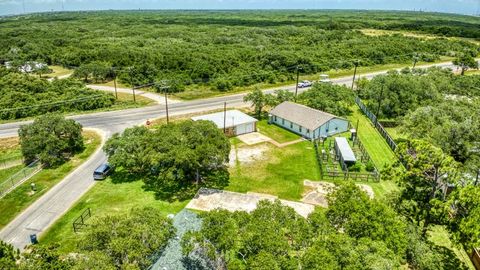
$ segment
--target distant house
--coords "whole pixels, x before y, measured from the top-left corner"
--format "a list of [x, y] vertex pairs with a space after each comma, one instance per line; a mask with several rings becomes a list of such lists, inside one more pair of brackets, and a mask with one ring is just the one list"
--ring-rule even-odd
[[349, 122], [346, 119], [299, 104], [287, 101], [280, 104], [270, 111], [269, 118], [269, 123], [273, 123], [309, 139], [314, 139], [331, 136], [335, 134], [348, 131]]
[[[46, 64], [34, 61], [28, 61], [30, 62], [26, 62], [22, 65], [18, 67], [18, 71], [25, 73], [30, 73], [35, 71], [35, 70], [44, 68], [45, 67], [49, 67]], [[5, 62], [4, 66], [8, 69], [12, 68], [13, 66], [12, 62]]]
[[204, 115], [194, 117], [190, 118], [195, 121], [202, 120], [212, 121], [218, 128], [223, 130], [225, 122], [226, 135], [235, 136], [248, 133], [255, 132], [256, 130], [256, 123], [258, 120], [244, 113], [237, 110], [230, 110], [225, 113], [223, 111], [221, 112]]

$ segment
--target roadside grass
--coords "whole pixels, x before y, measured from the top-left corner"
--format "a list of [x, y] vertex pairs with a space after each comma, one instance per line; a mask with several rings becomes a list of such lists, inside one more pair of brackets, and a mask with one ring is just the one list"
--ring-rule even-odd
[[5, 169], [0, 169], [0, 183], [2, 183], [10, 177], [19, 171], [25, 166], [23, 165], [18, 165]]
[[257, 130], [261, 133], [280, 143], [283, 143], [292, 141], [296, 140], [300, 138], [300, 136], [294, 133], [280, 127], [273, 124], [268, 124], [268, 120], [264, 119], [257, 122]]
[[[4, 227], [20, 213], [49, 190], [71, 172], [89, 158], [94, 151], [101, 145], [101, 137], [95, 131], [84, 131], [83, 134], [85, 141], [85, 148], [83, 152], [76, 155], [67, 162], [56, 168], [44, 169], [1, 199], [0, 200], [0, 229]], [[33, 195], [30, 193], [31, 189], [30, 184], [35, 183], [38, 190]]]
[[[113, 80], [102, 83], [91, 83], [91, 85], [105, 86], [114, 87], [115, 85]], [[132, 87], [127, 85], [126, 85], [122, 83], [117, 80], [116, 83], [117, 88], [126, 88], [128, 89]], [[142, 91], [144, 90], [143, 88]]]
[[[77, 110], [63, 113], [64, 116], [71, 116], [81, 114], [88, 114], [102, 112], [121, 110], [127, 109], [138, 108], [153, 105], [157, 103], [153, 100], [143, 96], [136, 95], [136, 102], [133, 101], [133, 95], [125, 93], [118, 93], [118, 98], [114, 104], [111, 107], [101, 108], [93, 110], [83, 111]], [[31, 116], [33, 117], [20, 118], [18, 119], [0, 120], [0, 124], [15, 122], [22, 121], [26, 121], [34, 119], [39, 116]], [[114, 93], [110, 93], [108, 94], [115, 95]]]
[[3, 166], [10, 162], [20, 160], [22, 160], [22, 156], [18, 137], [11, 137], [7, 138], [0, 138], [0, 169], [4, 168]]
[[277, 196], [282, 199], [293, 200], [300, 200], [304, 191], [303, 181], [306, 179], [316, 181], [320, 181], [320, 174], [312, 143], [305, 141], [282, 148], [278, 148], [268, 143], [251, 146], [246, 146], [242, 143], [236, 142], [231, 146], [238, 151], [243, 151], [239, 149], [255, 148], [261, 146], [269, 148], [263, 154], [261, 158], [242, 164], [238, 163], [230, 168], [230, 184], [225, 189], [231, 191], [246, 193], [251, 192], [265, 193]]
[[456, 258], [465, 264], [469, 268], [467, 269], [476, 270], [472, 263], [467, 253], [464, 249], [453, 244], [450, 238], [449, 233], [444, 226], [434, 225], [428, 232], [428, 239], [438, 247], [447, 249], [443, 252], [445, 256], [456, 256]]
[[394, 162], [396, 158], [393, 152], [383, 138], [378, 132], [370, 121], [367, 117], [363, 115], [359, 108], [354, 106], [352, 115], [348, 117], [354, 127], [358, 120], [359, 124], [359, 128], [357, 131], [358, 135], [362, 142], [365, 148], [368, 152], [372, 160], [378, 169], [381, 170]]
[[465, 73], [465, 75], [480, 75], [480, 70], [467, 70]]
[[51, 244], [55, 243], [60, 245], [60, 251], [64, 253], [74, 252], [76, 248], [76, 243], [82, 232], [74, 234], [72, 223], [86, 208], [91, 208], [92, 218], [100, 217], [104, 215], [122, 213], [128, 212], [131, 208], [140, 207], [151, 207], [159, 209], [165, 216], [172, 213], [174, 214], [182, 210], [189, 201], [177, 202], [171, 203], [155, 199], [155, 193], [143, 189], [143, 181], [139, 181], [117, 183], [113, 183], [110, 177], [106, 180], [98, 182], [64, 215], [56, 222], [40, 237], [40, 244]]

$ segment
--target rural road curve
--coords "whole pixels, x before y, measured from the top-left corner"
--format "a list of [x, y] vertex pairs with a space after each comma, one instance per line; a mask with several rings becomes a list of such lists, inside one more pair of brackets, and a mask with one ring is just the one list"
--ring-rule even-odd
[[[34, 233], [38, 235], [44, 232], [94, 185], [92, 174], [93, 170], [106, 160], [104, 153], [99, 149], [82, 165], [31, 205], [0, 231], [0, 239], [12, 244], [22, 250], [30, 242], [29, 235]], [[86, 128], [93, 128], [99, 130], [103, 135], [105, 142], [113, 133], [121, 132], [126, 128], [145, 123], [146, 120], [165, 116], [165, 108], [161, 104], [142, 108], [87, 114], [69, 117], [79, 122]], [[244, 107], [249, 105], [242, 101], [246, 93], [190, 101], [174, 103], [169, 106], [169, 115], [181, 115], [223, 108], [224, 101], [230, 107]], [[16, 136], [19, 126], [32, 122], [25, 121], [0, 125], [0, 138]], [[332, 79], [332, 83], [351, 85], [352, 76]], [[269, 94], [278, 89], [287, 89], [291, 91], [295, 91], [295, 85], [286, 87], [280, 87], [264, 90]], [[455, 68], [450, 62], [419, 67], [436, 66], [446, 68]], [[372, 78], [387, 71], [382, 71], [363, 75], [357, 77]], [[308, 88], [300, 88], [299, 93], [304, 91]]]

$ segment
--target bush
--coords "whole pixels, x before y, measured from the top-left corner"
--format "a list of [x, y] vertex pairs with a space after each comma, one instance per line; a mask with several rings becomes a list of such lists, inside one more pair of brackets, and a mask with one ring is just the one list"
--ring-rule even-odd
[[356, 163], [354, 164], [349, 166], [348, 169], [351, 172], [360, 172], [362, 167], [360, 163]]
[[365, 166], [366, 171], [371, 172], [373, 172], [375, 169], [375, 167], [372, 161], [370, 159], [370, 162], [369, 160]]

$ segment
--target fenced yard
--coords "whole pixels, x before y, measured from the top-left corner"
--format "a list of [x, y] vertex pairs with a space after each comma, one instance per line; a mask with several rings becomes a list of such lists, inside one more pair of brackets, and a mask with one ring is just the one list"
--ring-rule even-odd
[[[322, 142], [317, 140], [313, 142], [317, 161], [319, 165], [322, 180], [351, 180], [365, 182], [374, 181], [376, 182], [380, 180], [380, 174], [378, 170], [375, 166], [368, 153], [358, 137], [354, 140], [349, 140], [349, 143], [357, 159], [357, 162], [360, 167], [359, 171], [351, 171], [344, 163], [343, 165], [334, 149], [334, 136]], [[342, 134], [344, 135], [350, 135], [349, 134]]]

